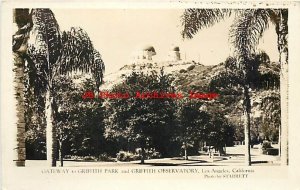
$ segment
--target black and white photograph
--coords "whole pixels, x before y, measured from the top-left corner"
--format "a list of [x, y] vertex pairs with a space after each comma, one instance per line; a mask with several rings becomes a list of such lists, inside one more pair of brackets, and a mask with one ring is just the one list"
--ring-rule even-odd
[[[296, 151], [290, 148], [291, 124], [290, 119], [290, 72], [289, 65], [295, 63], [295, 58], [290, 59], [290, 31], [295, 29], [290, 4], [277, 4], [273, 5], [249, 4], [245, 6], [206, 6], [145, 7], [141, 8], [123, 7], [84, 7], [68, 8], [64, 6], [15, 6], [5, 10], [12, 21], [4, 24], [11, 28], [10, 33], [11, 38], [6, 47], [10, 47], [9, 67], [1, 70], [1, 85], [6, 74], [12, 83], [6, 83], [1, 95], [2, 135], [3, 139], [2, 154], [11, 167], [24, 172], [33, 170], [43, 176], [76, 174], [88, 176], [89, 173], [130, 176], [140, 174], [145, 176], [186, 174], [209, 180], [223, 179], [234, 180], [245, 180], [259, 174], [256, 170], [281, 175], [288, 175], [287, 171], [293, 161], [290, 153]], [[3, 103], [5, 99], [9, 99], [11, 103]]]

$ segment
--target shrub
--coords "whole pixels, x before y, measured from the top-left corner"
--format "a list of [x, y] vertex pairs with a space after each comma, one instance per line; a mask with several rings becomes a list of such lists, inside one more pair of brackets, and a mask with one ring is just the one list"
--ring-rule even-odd
[[262, 146], [262, 152], [263, 154], [272, 155], [277, 155], [279, 154], [279, 150], [276, 148], [274, 148], [272, 147], [270, 142], [268, 141], [263, 141]]
[[262, 149], [265, 150], [268, 148], [272, 148], [271, 143], [268, 141], [263, 141], [262, 145]]
[[66, 155], [65, 154], [64, 159], [73, 160], [74, 160], [83, 161], [81, 160], [88, 161], [95, 161], [97, 160], [95, 156], [84, 156], [70, 155]]
[[149, 160], [150, 159], [154, 159], [161, 158], [161, 154], [157, 151], [154, 149], [150, 149], [148, 152], [148, 154], [146, 154]]
[[127, 151], [119, 151], [121, 152], [117, 153], [117, 160], [119, 161], [123, 161], [125, 162], [137, 160], [139, 159], [139, 155], [137, 155]]
[[156, 152], [155, 148], [151, 148], [148, 150], [147, 148], [146, 153], [146, 158], [148, 159], [152, 159], [161, 158], [161, 154], [157, 151]]
[[117, 154], [116, 160], [117, 159], [119, 161], [125, 161], [126, 153], [127, 152], [121, 151], [118, 153]]
[[66, 155], [65, 154], [64, 159], [71, 159], [71, 155]]
[[84, 159], [82, 160], [87, 161], [96, 161], [96, 158], [93, 156], [86, 156], [82, 158]]
[[195, 65], [192, 65], [188, 67], [187, 70], [188, 71], [190, 71], [194, 69], [195, 67]]
[[109, 156], [108, 155], [107, 153], [103, 153], [98, 156], [98, 161], [111, 162], [115, 161], [115, 159]]
[[[145, 149], [145, 159], [154, 159], [161, 158], [161, 155], [158, 151], [157, 152], [155, 148], [151, 148], [149, 149]], [[139, 155], [140, 158], [142, 152], [141, 149], [142, 148], [138, 148], [135, 150], [137, 155]]]
[[277, 148], [268, 148], [265, 150], [263, 150], [263, 154], [272, 155], [278, 155], [279, 153], [279, 149]]
[[203, 146], [203, 151], [205, 152], [209, 152], [207, 151], [209, 150], [207, 146], [205, 146], [204, 148]]
[[181, 73], [185, 73], [188, 72], [184, 69], [182, 69], [178, 72]]

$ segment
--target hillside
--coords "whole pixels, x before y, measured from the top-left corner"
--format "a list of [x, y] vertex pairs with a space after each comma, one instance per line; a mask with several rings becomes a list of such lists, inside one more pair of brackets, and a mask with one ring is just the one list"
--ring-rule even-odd
[[136, 64], [128, 65], [126, 65], [122, 67], [116, 72], [110, 73], [105, 75], [104, 78], [104, 85], [101, 86], [101, 90], [109, 90], [113, 85], [118, 83], [121, 82], [123, 77], [131, 73], [134, 68], [137, 71], [142, 71], [145, 73], [150, 72], [154, 70], [158, 72], [163, 66], [165, 72], [169, 74], [174, 74], [180, 71], [180, 70], [184, 70], [194, 65], [200, 65], [199, 63], [193, 62], [176, 61], [162, 62], [159, 63], [150, 61], [146, 61], [144, 62], [140, 62]]
[[[153, 71], [153, 70], [158, 71], [163, 67], [165, 72], [169, 74], [174, 78], [173, 82], [176, 90], [186, 94], [190, 91], [208, 93], [218, 93], [219, 95], [218, 99], [205, 102], [208, 112], [218, 112], [225, 115], [231, 123], [238, 127], [242, 136], [243, 114], [242, 103], [243, 98], [241, 89], [235, 86], [232, 86], [225, 81], [224, 83], [214, 88], [211, 87], [212, 81], [221, 73], [226, 72], [225, 64], [221, 63], [217, 65], [207, 66], [194, 62], [176, 61], [178, 62], [163, 62], [159, 63], [147, 62], [134, 65], [126, 65], [121, 68], [117, 72], [106, 75], [104, 79], [105, 83], [100, 90], [109, 90], [115, 84], [121, 83], [123, 77], [131, 73], [133, 69], [137, 71], [142, 71], [145, 73]], [[272, 62], [270, 63], [261, 63], [258, 69], [259, 74], [259, 86], [254, 86], [251, 91], [252, 117], [252, 121], [256, 122], [253, 126], [258, 133], [261, 133], [260, 126], [262, 122], [262, 118], [268, 114], [266, 112], [275, 110], [262, 110], [262, 101], [267, 98], [279, 97], [279, 72], [280, 68], [278, 63]], [[272, 104], [279, 103], [277, 102], [271, 102]]]

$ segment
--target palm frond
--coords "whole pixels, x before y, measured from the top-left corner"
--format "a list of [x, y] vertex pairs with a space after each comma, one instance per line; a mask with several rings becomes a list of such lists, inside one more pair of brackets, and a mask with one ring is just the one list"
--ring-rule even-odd
[[33, 34], [36, 38], [33, 45], [32, 43], [28, 52], [29, 57], [35, 64], [37, 75], [46, 80], [50, 84], [51, 82], [57, 74], [67, 74], [73, 71], [79, 71], [83, 73], [87, 73], [91, 72], [96, 80], [98, 88], [103, 81], [104, 63], [99, 52], [95, 50], [91, 41], [86, 31], [81, 28], [72, 27], [69, 31], [60, 32], [59, 27], [54, 15], [50, 9], [32, 9]]
[[32, 12], [32, 16], [33, 28], [32, 30], [36, 37], [34, 46], [44, 55], [47, 61], [49, 71], [50, 70], [51, 70], [52, 65], [56, 63], [59, 58], [61, 54], [61, 38], [58, 24], [53, 13], [50, 9], [33, 9]]
[[271, 22], [276, 26], [279, 22], [280, 17], [280, 13], [281, 9], [267, 9], [269, 16]]
[[63, 47], [62, 52], [62, 56], [59, 65], [60, 73], [65, 74], [74, 71], [79, 71], [85, 73], [91, 73], [96, 81], [97, 89], [103, 81], [103, 77], [105, 69], [104, 63], [100, 54], [97, 50], [94, 49], [92, 42], [89, 37], [86, 31], [81, 28], [72, 27], [70, 31], [64, 31], [62, 35]]
[[45, 92], [45, 91], [47, 87], [47, 77], [44, 73], [48, 70], [48, 66], [46, 58], [42, 52], [37, 49], [32, 45], [31, 44], [28, 48], [27, 52], [29, 52], [25, 56], [27, 63], [27, 67], [28, 80], [29, 86], [33, 88], [34, 90], [34, 94], [36, 95], [40, 95]]
[[96, 81], [96, 86], [97, 90], [99, 90], [100, 84], [104, 83], [103, 82], [103, 80], [105, 69], [105, 65], [100, 54], [97, 50], [94, 50], [93, 55], [94, 56], [93, 63], [92, 73]]
[[[281, 17], [285, 17], [285, 20], [288, 20], [288, 10], [286, 9], [268, 9], [269, 14], [270, 18], [270, 21], [275, 25], [275, 29], [277, 34], [279, 33], [279, 25], [281, 18]], [[284, 25], [287, 26], [287, 25], [288, 24]]]
[[92, 66], [93, 54], [94, 56], [93, 52], [94, 48], [90, 39], [88, 35], [84, 30], [80, 28], [76, 28], [72, 27], [70, 31], [63, 32], [63, 47], [62, 52], [63, 52], [61, 61], [60, 66], [60, 71], [64, 73], [73, 71], [78, 70], [82, 72], [89, 72]]
[[231, 27], [230, 32], [230, 37], [232, 42], [235, 47], [235, 49], [236, 53], [245, 59], [255, 52], [255, 47], [259, 44], [259, 40], [262, 36], [264, 31], [268, 28], [269, 24], [269, 18], [270, 14], [268, 9], [247, 9], [240, 13], [241, 14], [235, 18], [234, 23]]
[[183, 29], [182, 34], [183, 38], [193, 38], [194, 35], [200, 30], [204, 28], [210, 27], [218, 22], [222, 20], [226, 17], [231, 15], [231, 10], [225, 9], [186, 9], [183, 14], [182, 17], [182, 23]]

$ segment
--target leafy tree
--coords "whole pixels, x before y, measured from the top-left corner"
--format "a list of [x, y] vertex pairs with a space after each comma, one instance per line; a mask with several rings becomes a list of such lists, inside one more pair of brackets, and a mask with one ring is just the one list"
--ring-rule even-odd
[[280, 131], [280, 117], [281, 113], [280, 104], [280, 96], [276, 91], [266, 94], [262, 100], [261, 104], [262, 110], [263, 110], [265, 114], [263, 115], [262, 122], [263, 127], [262, 130], [264, 134], [267, 139], [273, 141], [280, 140], [280, 138], [278, 138]]
[[[281, 67], [280, 85], [281, 95], [281, 106], [282, 110], [281, 119], [282, 133], [281, 137], [282, 141], [281, 145], [282, 155], [282, 164], [286, 165], [288, 162], [288, 152], [287, 146], [288, 142], [287, 138], [288, 134], [287, 125], [287, 118], [288, 114], [287, 110], [288, 100], [288, 40], [287, 42], [288, 34], [288, 9], [248, 9], [240, 10], [218, 9], [186, 9], [182, 17], [182, 23], [184, 28], [182, 34], [184, 38], [191, 38], [200, 30], [206, 27], [209, 27], [231, 15], [235, 15], [235, 21], [231, 28], [230, 36], [235, 47], [238, 58], [238, 63], [242, 64], [243, 68], [247, 68], [246, 64], [247, 64], [250, 55], [254, 52], [257, 45], [265, 30], [269, 25], [269, 23], [274, 23], [276, 31], [278, 37], [277, 40], [279, 55], [279, 60]], [[251, 164], [249, 140], [246, 139], [246, 146], [248, 147], [246, 155], [246, 164], [249, 165]], [[246, 98], [248, 95], [248, 89], [244, 88], [244, 94]], [[250, 123], [246, 119], [244, 123]], [[244, 131], [249, 131], [249, 128]], [[246, 104], [250, 103], [245, 102]]]
[[107, 138], [118, 139], [122, 139], [131, 144], [137, 143], [140, 148], [141, 146], [141, 163], [144, 163], [145, 157], [145, 147], [153, 146], [159, 150], [165, 156], [168, 150], [167, 147], [170, 141], [173, 123], [175, 120], [174, 111], [175, 113], [175, 104], [171, 98], [154, 99], [152, 98], [135, 98], [137, 92], [174, 92], [174, 87], [171, 86], [171, 78], [162, 71], [158, 74], [156, 71], [146, 74], [142, 72], [138, 73], [134, 70], [130, 75], [125, 77], [123, 84], [115, 85], [112, 91], [117, 93], [118, 92], [129, 93], [131, 97], [123, 99], [110, 99], [107, 105], [108, 116], [106, 119], [105, 135]]
[[224, 153], [223, 147], [227, 146], [231, 146], [233, 144], [234, 136], [235, 131], [233, 125], [229, 124], [229, 123], [222, 113], [217, 112], [212, 110], [214, 108], [208, 108], [205, 102], [201, 101], [185, 100], [179, 103], [178, 108], [177, 114], [178, 124], [177, 132], [175, 135], [177, 140], [182, 143], [185, 154], [185, 159], [188, 159], [187, 152], [188, 147], [194, 146], [200, 143], [215, 147], [216, 150], [220, 151], [220, 153]]
[[[54, 92], [53, 94], [58, 106], [58, 111], [55, 119], [57, 123], [57, 137], [59, 145], [59, 155], [62, 166], [63, 164], [62, 160], [65, 154], [81, 156], [99, 156], [100, 152], [103, 148], [104, 139], [103, 134], [104, 127], [103, 122], [104, 113], [103, 100], [99, 99], [88, 100], [84, 100], [81, 96], [86, 89], [93, 89], [96, 85], [92, 79], [83, 79], [83, 75], [76, 75], [71, 78], [69, 78], [63, 75], [56, 78], [55, 81]], [[80, 84], [77, 80], [81, 80]]]
[[[110, 148], [108, 143], [107, 145], [103, 135], [104, 131], [104, 124], [103, 122], [105, 113], [104, 100], [96, 98], [97, 99], [91, 100], [86, 99], [78, 101], [76, 105], [77, 105], [77, 111], [76, 121], [78, 125], [78, 129], [79, 133], [74, 133], [71, 140], [73, 145], [71, 148], [77, 151], [73, 152], [78, 155], [91, 156], [89, 155], [97, 156], [101, 153], [107, 150], [106, 148]], [[93, 80], [88, 79], [79, 87], [79, 91], [83, 91], [87, 89], [91, 89], [95, 88], [95, 84]]]
[[205, 139], [209, 145], [210, 145], [214, 146], [216, 150], [218, 150], [221, 154], [225, 153], [223, 149], [223, 147], [230, 146], [233, 144], [234, 136], [235, 131], [233, 125], [229, 124], [227, 120], [223, 115], [219, 114], [212, 114], [210, 118], [210, 120], [209, 124], [205, 133], [206, 135]]
[[74, 83], [73, 84], [72, 80], [64, 75], [62, 75], [55, 78], [53, 89], [53, 96], [56, 102], [57, 106], [57, 111], [55, 115], [56, 127], [56, 135], [55, 139], [58, 143], [58, 150], [59, 154], [58, 158], [60, 159], [60, 166], [63, 166], [64, 148], [64, 142], [69, 139], [71, 134], [73, 133], [74, 129], [77, 125], [75, 118], [76, 116], [77, 104], [76, 100], [79, 95]]
[[210, 117], [206, 112], [200, 110], [200, 108], [203, 103], [198, 102], [200, 101], [182, 100], [184, 101], [179, 102], [177, 108], [178, 106], [177, 115], [178, 125], [176, 133], [176, 137], [175, 137], [177, 141], [181, 142], [184, 151], [186, 161], [188, 158], [187, 150], [188, 148], [193, 146], [196, 142], [205, 141], [206, 139], [206, 134]]

